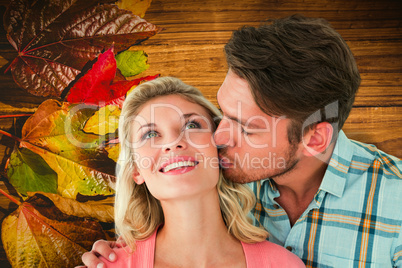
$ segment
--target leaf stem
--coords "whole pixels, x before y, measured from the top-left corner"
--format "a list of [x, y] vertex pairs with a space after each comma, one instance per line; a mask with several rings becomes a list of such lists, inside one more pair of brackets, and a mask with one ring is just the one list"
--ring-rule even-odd
[[13, 135], [9, 133], [2, 130], [0, 130], [0, 134], [2, 134], [11, 138], [19, 142], [23, 141], [22, 140], [16, 136]]
[[21, 202], [13, 197], [13, 196], [10, 195], [1, 189], [0, 188], [0, 193], [4, 195], [8, 198], [13, 202], [17, 204], [19, 207], [21, 204]]
[[5, 75], [11, 68], [14, 63], [18, 58], [20, 56], [17, 56], [6, 69], [4, 72]]
[[0, 115], [0, 119], [4, 118], [8, 118], [23, 117], [27, 117], [33, 115], [31, 114], [16, 114], [14, 115]]

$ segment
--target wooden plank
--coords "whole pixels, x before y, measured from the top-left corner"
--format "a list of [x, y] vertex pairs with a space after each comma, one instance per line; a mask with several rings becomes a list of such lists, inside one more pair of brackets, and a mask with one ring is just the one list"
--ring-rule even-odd
[[361, 73], [362, 83], [361, 81], [361, 86], [371, 87], [372, 85], [373, 87], [380, 86], [389, 86], [400, 87], [402, 84], [402, 75], [399, 73]]
[[374, 144], [380, 149], [390, 154], [402, 159], [402, 126], [401, 121], [402, 111], [402, 107], [363, 107], [359, 108], [353, 108], [350, 115], [343, 128], [348, 137], [365, 143]]
[[[396, 55], [394, 56], [401, 57], [402, 55], [402, 40], [388, 40], [387, 42], [379, 41], [375, 41], [365, 40], [363, 41], [348, 41], [346, 42], [355, 56], [360, 57], [383, 56]], [[399, 66], [402, 66], [400, 63]]]
[[216, 0], [199, 1], [193, 0], [188, 0], [179, 2], [174, 0], [153, 0], [151, 6], [147, 12], [147, 14], [158, 13], [164, 13], [182, 11], [201, 11], [220, 12], [230, 10], [236, 11], [257, 10], [259, 9], [268, 10], [273, 7], [276, 9], [289, 10], [298, 10], [302, 11], [309, 10], [326, 11], [331, 10], [336, 11], [341, 10], [352, 11], [373, 10], [394, 10], [402, 7], [400, 1], [370, 1], [356, 0], [352, 1], [348, 0], [339, 0], [335, 1], [331, 0], [305, 0], [303, 1], [297, 0]]
[[[264, 21], [286, 17], [297, 13], [301, 10], [289, 9], [291, 10], [279, 10], [269, 4], [253, 10], [252, 9], [216, 11], [212, 10], [182, 11], [159, 13], [148, 13], [144, 18], [153, 23], [162, 25], [190, 23], [207, 23], [212, 21], [216, 23], [239, 23], [243, 25], [252, 22], [258, 23]], [[355, 10], [322, 10], [322, 11], [302, 9], [301, 14], [307, 17], [317, 17], [324, 18], [330, 22], [337, 29], [338, 24], [348, 28], [352, 25], [361, 25], [367, 27], [375, 25], [381, 25], [380, 21], [396, 20], [399, 19], [401, 9], [389, 10], [371, 10], [367, 11]]]
[[[153, 23], [160, 27], [168, 28], [175, 32], [180, 32], [180, 29], [188, 30], [209, 29], [212, 31], [229, 31], [240, 28], [244, 25], [257, 26], [261, 24], [270, 23], [270, 20], [290, 16], [296, 13], [294, 12], [287, 12], [282, 14], [276, 14], [272, 15], [266, 14], [258, 14], [252, 19], [246, 18], [235, 20], [232, 19], [227, 21], [223, 19], [216, 20], [215, 18], [204, 21], [199, 20], [195, 21], [190, 20], [179, 13], [172, 15], [172, 19], [169, 21], [162, 20], [162, 18], [157, 19], [149, 18], [148, 21]], [[389, 28], [399, 28], [401, 23], [400, 19], [394, 18], [395, 19], [390, 18], [386, 20], [380, 19], [376, 19], [356, 20], [352, 21], [346, 20], [347, 21], [339, 20], [330, 20], [321, 13], [313, 14], [312, 12], [311, 17], [319, 17], [327, 19], [334, 28], [339, 31], [341, 30], [354, 29], [380, 29], [383, 31]], [[200, 16], [208, 17], [208, 14], [197, 14]], [[307, 15], [303, 13], [303, 15]]]
[[392, 87], [393, 86], [388, 87], [382, 86], [384, 87], [365, 87], [361, 86], [359, 89], [355, 99], [354, 106], [402, 106], [402, 86]]

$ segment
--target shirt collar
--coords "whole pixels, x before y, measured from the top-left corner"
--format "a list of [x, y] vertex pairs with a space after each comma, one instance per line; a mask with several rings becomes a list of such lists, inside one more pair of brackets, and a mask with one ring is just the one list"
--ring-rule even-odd
[[341, 130], [338, 135], [337, 141], [326, 171], [322, 182], [319, 189], [323, 191], [334, 195], [338, 197], [342, 197], [345, 188], [347, 176], [353, 155], [353, 145], [349, 139], [346, 136], [342, 130]]
[[[321, 203], [323, 197], [326, 191], [327, 192], [334, 195], [338, 197], [342, 197], [345, 188], [347, 175], [351, 162], [352, 158], [354, 154], [352, 142], [348, 139], [342, 130], [338, 133], [338, 137], [334, 149], [325, 174], [315, 198], [318, 203]], [[261, 180], [261, 185], [265, 184], [269, 184], [268, 191], [268, 195], [271, 199], [275, 198], [279, 196], [279, 192], [277, 190], [275, 185], [270, 178]]]

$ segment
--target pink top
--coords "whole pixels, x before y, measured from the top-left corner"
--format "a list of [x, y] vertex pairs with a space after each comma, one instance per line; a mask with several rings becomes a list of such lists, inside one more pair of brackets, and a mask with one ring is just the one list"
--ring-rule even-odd
[[[277, 267], [277, 268], [290, 267], [305, 267], [304, 263], [294, 254], [282, 247], [273, 243], [266, 241], [253, 244], [241, 243], [244, 251], [247, 265], [248, 268]], [[137, 241], [136, 251], [132, 254], [129, 247], [115, 249], [117, 256], [117, 260], [113, 263], [108, 261], [102, 257], [99, 258], [105, 263], [107, 268], [118, 267], [131, 267], [152, 268], [154, 265], [154, 257], [156, 237], [156, 230], [153, 235], [144, 241]]]

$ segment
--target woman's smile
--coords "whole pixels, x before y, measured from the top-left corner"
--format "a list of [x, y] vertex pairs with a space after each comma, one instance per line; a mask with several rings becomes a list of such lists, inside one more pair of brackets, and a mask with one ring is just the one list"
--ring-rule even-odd
[[200, 164], [198, 163], [200, 162], [196, 161], [194, 157], [186, 156], [178, 156], [169, 160], [162, 164], [160, 170], [159, 168], [159, 172], [170, 175], [180, 174], [188, 172], [194, 169], [196, 165]]

